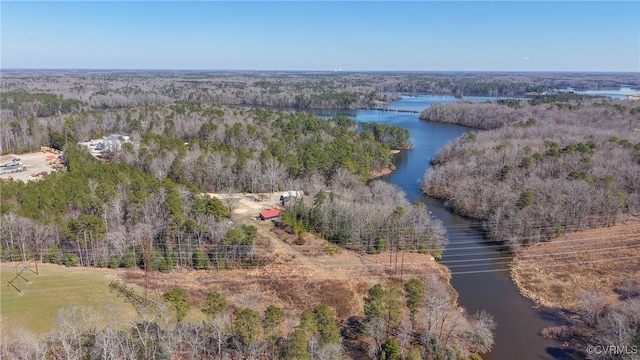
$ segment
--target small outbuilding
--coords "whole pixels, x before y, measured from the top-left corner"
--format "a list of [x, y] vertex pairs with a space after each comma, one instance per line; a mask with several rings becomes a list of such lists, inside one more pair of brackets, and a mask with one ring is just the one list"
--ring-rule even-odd
[[291, 200], [296, 201], [301, 199], [302, 195], [302, 191], [285, 191], [280, 197], [280, 205], [285, 206], [287, 200]]
[[281, 210], [279, 209], [270, 209], [272, 210], [268, 210], [260, 212], [259, 216], [261, 220], [268, 220], [278, 218], [281, 214]]

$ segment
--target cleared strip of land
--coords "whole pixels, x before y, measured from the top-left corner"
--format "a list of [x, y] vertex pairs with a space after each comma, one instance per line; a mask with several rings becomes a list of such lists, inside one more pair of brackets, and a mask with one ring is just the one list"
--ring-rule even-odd
[[[305, 245], [294, 245], [296, 236], [265, 222], [256, 224], [258, 228], [258, 242], [255, 257], [265, 261], [241, 268], [224, 270], [182, 270], [169, 273], [154, 273], [150, 292], [163, 292], [175, 286], [183, 287], [189, 294], [190, 302], [199, 305], [209, 291], [218, 291], [236, 306], [257, 308], [262, 311], [270, 304], [285, 308], [285, 326], [297, 325], [300, 313], [319, 303], [326, 303], [335, 308], [339, 319], [344, 319], [355, 314], [362, 315], [363, 299], [369, 289], [376, 283], [383, 283], [392, 278], [424, 278], [431, 275], [448, 278], [448, 269], [434, 261], [430, 254], [393, 252], [391, 258], [388, 251], [375, 255], [359, 253], [337, 247], [308, 233], [304, 235]], [[143, 285], [145, 280], [143, 269], [120, 270], [119, 277], [125, 282]]]
[[[236, 306], [264, 308], [274, 304], [286, 310], [285, 327], [292, 328], [299, 322], [299, 313], [321, 302], [332, 304], [341, 320], [362, 312], [362, 299], [373, 284], [384, 282], [389, 278], [423, 278], [432, 274], [445, 278], [449, 276], [446, 268], [433, 261], [431, 255], [405, 252], [366, 255], [338, 248], [310, 234], [305, 234], [306, 242], [303, 246], [293, 244], [296, 236], [267, 223], [258, 223], [259, 242], [255, 255], [267, 262], [237, 269], [197, 271], [184, 269], [168, 273], [153, 272], [148, 280], [148, 297], [158, 302], [160, 294], [174, 287], [184, 288], [189, 293], [189, 302], [195, 305], [187, 320], [200, 321], [204, 315], [197, 309], [209, 291], [215, 290], [221, 293]], [[119, 322], [125, 325], [139, 319], [132, 306], [111, 292], [108, 285], [113, 280], [123, 281], [141, 295], [145, 280], [145, 270], [133, 269], [70, 268], [49, 264], [38, 264], [38, 275], [28, 271], [21, 273], [31, 282], [17, 281], [22, 293], [6, 285], [24, 265], [35, 269], [34, 262], [28, 263], [0, 263], [2, 285], [0, 314], [3, 337], [14, 338], [21, 333], [18, 329], [23, 328], [37, 336], [42, 336], [54, 329], [56, 315], [61, 308], [76, 306], [90, 307], [98, 311], [108, 304], [115, 306]]]

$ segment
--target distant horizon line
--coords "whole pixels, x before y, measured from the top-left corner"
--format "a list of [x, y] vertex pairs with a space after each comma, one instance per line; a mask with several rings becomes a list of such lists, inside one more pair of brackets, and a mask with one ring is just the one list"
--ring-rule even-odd
[[248, 72], [252, 73], [267, 72], [306, 73], [333, 73], [337, 74], [344, 73], [576, 73], [607, 74], [640, 74], [640, 70], [636, 71], [624, 71], [620, 70], [616, 71], [610, 70], [313, 70], [309, 69], [305, 70], [265, 69], [192, 69], [170, 68], [69, 68], [4, 68], [0, 67], [0, 72], [9, 71], [52, 71], [56, 72], [63, 71], [83, 72], [100, 71], [115, 72], [119, 71], [128, 72], [225, 72]]

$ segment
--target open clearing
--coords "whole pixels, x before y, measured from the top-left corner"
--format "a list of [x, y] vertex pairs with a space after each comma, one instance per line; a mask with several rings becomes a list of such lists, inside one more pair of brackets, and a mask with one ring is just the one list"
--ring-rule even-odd
[[625, 223], [611, 227], [588, 230], [572, 234], [544, 243], [540, 243], [522, 250], [518, 253], [512, 264], [511, 275], [523, 295], [544, 306], [571, 309], [575, 308], [578, 294], [583, 290], [604, 292], [609, 294], [612, 299], [618, 299], [620, 290], [626, 287], [640, 285], [632, 281], [640, 282], [640, 218], [629, 218]]
[[19, 158], [23, 165], [28, 170], [9, 174], [0, 174], [0, 179], [7, 179], [11, 178], [25, 182], [37, 179], [40, 177], [32, 176], [44, 172], [48, 173], [55, 170], [47, 163], [47, 156], [52, 156], [52, 153], [39, 151], [37, 152], [27, 153], [18, 155], [14, 154], [11, 154], [0, 156], [0, 164], [4, 164], [11, 161], [14, 158]]
[[228, 194], [222, 193], [207, 193], [205, 194], [211, 197], [215, 197], [222, 201], [224, 205], [232, 209], [232, 214], [235, 221], [245, 222], [257, 218], [260, 212], [279, 207], [279, 200], [283, 192], [275, 192], [273, 193], [247, 194], [245, 193], [232, 193]]
[[22, 292], [18, 292], [7, 283], [15, 277], [16, 271], [28, 265], [30, 269], [35, 269], [34, 262], [28, 263], [0, 263], [0, 275], [2, 283], [0, 305], [1, 325], [3, 336], [10, 335], [11, 331], [22, 327], [37, 335], [43, 335], [50, 331], [55, 323], [55, 318], [60, 308], [75, 306], [100, 307], [110, 302], [119, 308], [118, 317], [133, 319], [137, 315], [132, 307], [126, 303], [114, 293], [110, 292], [108, 285], [115, 278], [100, 269], [88, 268], [68, 268], [61, 266], [49, 264], [38, 264], [38, 274], [28, 271], [21, 272], [28, 282], [21, 279], [18, 286]]

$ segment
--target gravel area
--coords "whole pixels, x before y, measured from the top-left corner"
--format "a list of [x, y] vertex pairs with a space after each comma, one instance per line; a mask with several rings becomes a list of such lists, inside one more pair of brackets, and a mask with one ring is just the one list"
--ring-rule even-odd
[[49, 173], [55, 170], [47, 163], [47, 156], [57, 156], [51, 153], [38, 151], [19, 155], [11, 154], [0, 156], [0, 164], [4, 164], [11, 161], [14, 158], [19, 158], [22, 165], [27, 170], [25, 171], [11, 173], [7, 173], [4, 171], [0, 171], [0, 179], [7, 179], [11, 178], [25, 182], [32, 180], [40, 179], [42, 176], [35, 176], [44, 172]]

